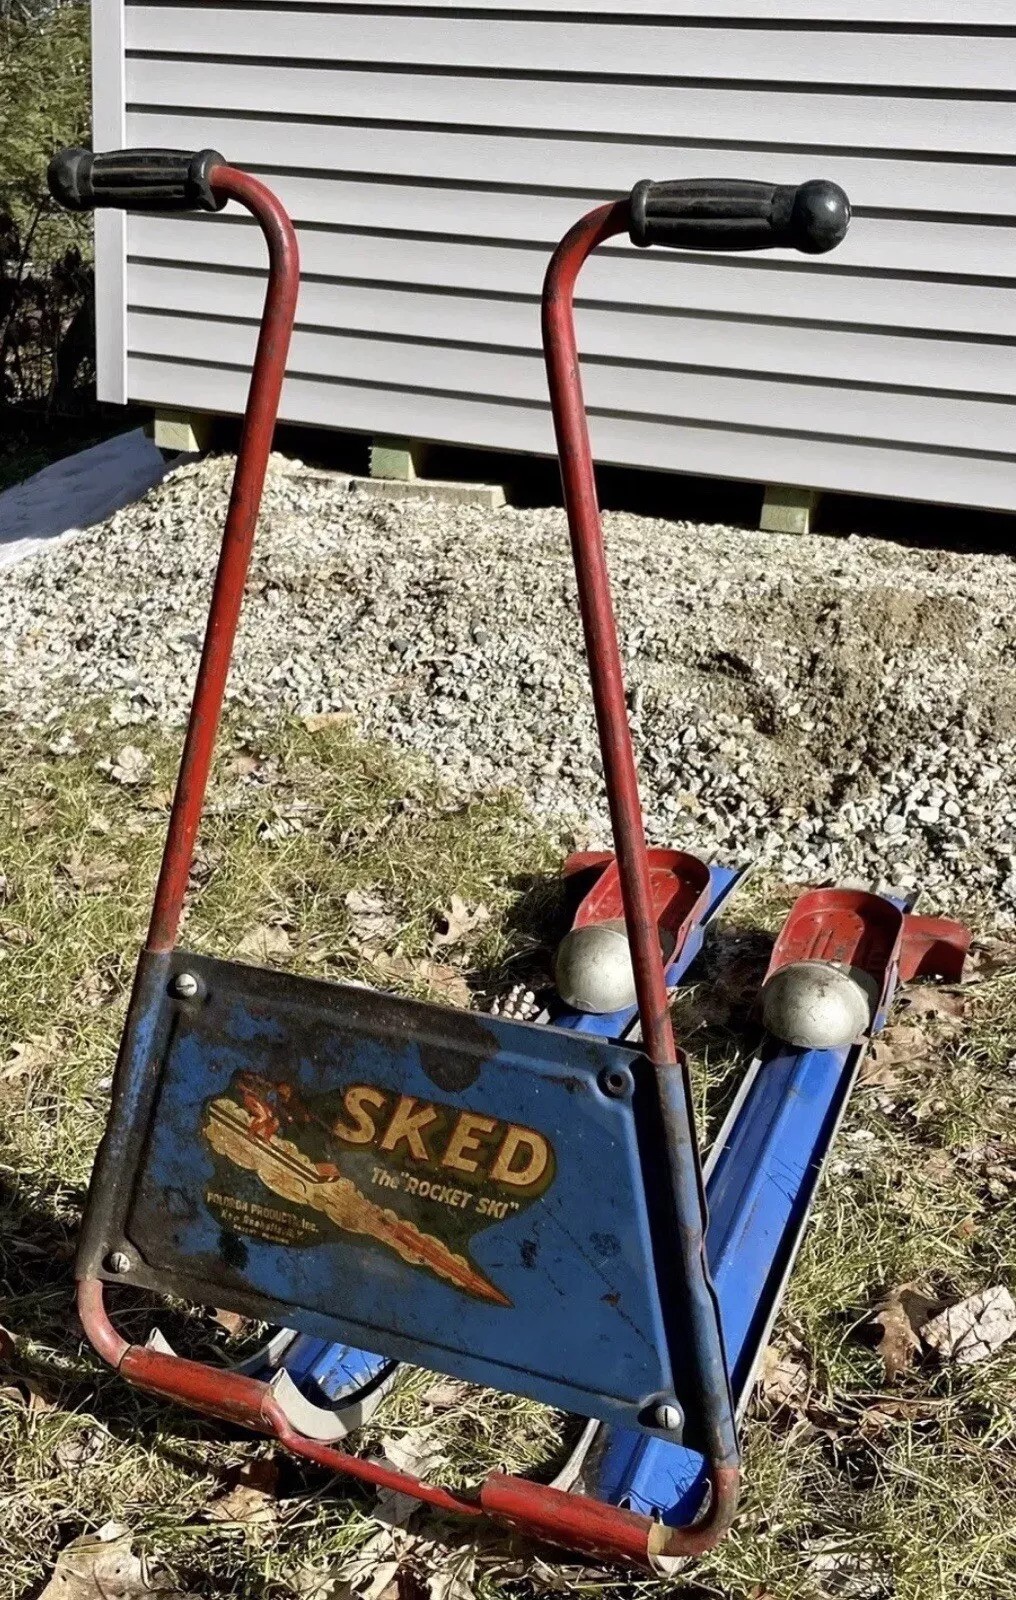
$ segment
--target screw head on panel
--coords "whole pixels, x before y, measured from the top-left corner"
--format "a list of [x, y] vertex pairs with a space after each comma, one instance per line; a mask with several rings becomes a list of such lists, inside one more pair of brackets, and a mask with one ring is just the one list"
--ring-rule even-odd
[[125, 1274], [130, 1270], [132, 1264], [130, 1256], [122, 1250], [112, 1252], [108, 1258], [106, 1264], [109, 1271], [120, 1275]]
[[607, 1097], [621, 1099], [630, 1094], [633, 1088], [633, 1081], [630, 1073], [626, 1068], [615, 1067], [606, 1069], [599, 1074], [599, 1083], [601, 1090]]
[[171, 990], [174, 996], [181, 999], [195, 999], [201, 994], [201, 982], [195, 974], [187, 971], [183, 971], [175, 976], [171, 985]]
[[656, 1428], [669, 1432], [675, 1432], [681, 1429], [683, 1419], [682, 1414], [677, 1405], [662, 1403], [655, 1408], [653, 1415], [653, 1423]]

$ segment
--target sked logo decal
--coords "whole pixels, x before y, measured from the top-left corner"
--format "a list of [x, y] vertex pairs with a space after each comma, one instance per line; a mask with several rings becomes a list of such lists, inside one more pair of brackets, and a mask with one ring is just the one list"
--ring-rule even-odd
[[553, 1183], [556, 1165], [552, 1143], [536, 1129], [418, 1097], [394, 1093], [369, 1083], [355, 1083], [340, 1091], [304, 1100], [295, 1085], [245, 1070], [235, 1073], [227, 1092], [210, 1100], [205, 1108], [203, 1135], [219, 1158], [217, 1183], [206, 1192], [205, 1201], [222, 1226], [238, 1234], [288, 1246], [308, 1246], [349, 1234], [393, 1252], [406, 1264], [423, 1269], [467, 1294], [500, 1306], [512, 1303], [469, 1259], [468, 1244], [477, 1231], [529, 1208]]

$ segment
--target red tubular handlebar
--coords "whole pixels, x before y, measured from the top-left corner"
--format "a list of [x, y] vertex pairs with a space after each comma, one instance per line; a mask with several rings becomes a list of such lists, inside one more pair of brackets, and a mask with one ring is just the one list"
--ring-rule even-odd
[[593, 210], [570, 230], [552, 256], [546, 275], [543, 298], [543, 334], [558, 451], [592, 688], [644, 1045], [649, 1058], [659, 1064], [674, 1063], [675, 1051], [657, 923], [653, 908], [649, 868], [636, 769], [629, 726], [622, 664], [616, 631], [574, 327], [573, 303], [576, 278], [588, 255], [603, 241], [629, 230], [630, 202], [626, 199]]
[[292, 223], [278, 199], [260, 181], [231, 166], [215, 166], [207, 176], [216, 193], [237, 200], [250, 210], [263, 229], [269, 250], [268, 282], [230, 499], [200, 663], [148, 933], [147, 949], [167, 953], [176, 941], [212, 759], [284, 377], [299, 288], [299, 251]]
[[[667, 1068], [683, 1060], [676, 1047], [667, 1001], [664, 963], [653, 906], [650, 871], [605, 548], [574, 325], [574, 291], [580, 268], [598, 245], [631, 229], [631, 201], [627, 198], [592, 210], [567, 233], [548, 264], [543, 293], [543, 339], [559, 460], [623, 903], [645, 1053], [658, 1068], [664, 1119], [668, 1118]], [[668, 1557], [700, 1554], [718, 1542], [732, 1522], [739, 1496], [740, 1472], [735, 1453], [715, 1433], [710, 1463], [711, 1497], [707, 1513], [697, 1524], [672, 1529], [653, 1524], [648, 1553]], [[712, 1307], [703, 1311], [703, 1297], [698, 1295], [696, 1332], [708, 1337], [708, 1324], [717, 1314], [705, 1264], [703, 1211], [702, 1230], [681, 1240], [692, 1272], [702, 1275]], [[574, 1496], [541, 1499], [551, 1521], [543, 1523], [546, 1536], [562, 1531], [574, 1520]], [[529, 1507], [530, 1522], [538, 1526], [537, 1502], [527, 1488], [514, 1493], [517, 1505]]]

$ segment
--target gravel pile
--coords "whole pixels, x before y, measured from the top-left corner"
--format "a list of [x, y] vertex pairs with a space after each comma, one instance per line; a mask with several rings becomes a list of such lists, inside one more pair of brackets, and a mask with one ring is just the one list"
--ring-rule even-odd
[[[740, 861], [755, 857], [795, 881], [841, 878], [924, 887], [943, 905], [988, 901], [1010, 921], [1016, 912], [1016, 569], [1007, 557], [903, 548], [875, 540], [785, 536], [611, 514], [606, 526], [651, 838]], [[252, 709], [355, 710], [365, 730], [427, 753], [462, 790], [517, 784], [540, 815], [575, 825], [592, 843], [606, 838], [606, 817], [563, 513], [553, 509], [498, 512], [368, 500], [344, 479], [273, 458], [231, 685], [233, 701]], [[116, 724], [182, 721], [192, 686], [232, 465], [215, 459], [177, 470], [141, 501], [97, 527], [0, 575], [0, 710], [32, 723], [60, 716], [69, 704], [104, 695]]]

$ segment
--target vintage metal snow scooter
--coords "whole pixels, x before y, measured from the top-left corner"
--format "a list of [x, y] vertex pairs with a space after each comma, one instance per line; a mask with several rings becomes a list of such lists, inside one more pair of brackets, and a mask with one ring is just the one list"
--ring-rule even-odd
[[[216, 211], [232, 198], [251, 208], [269, 239], [268, 288], [226, 528], [162, 868], [118, 1060], [111, 1113], [90, 1189], [77, 1268], [81, 1320], [96, 1349], [135, 1385], [268, 1434], [319, 1465], [471, 1517], [489, 1514], [532, 1535], [598, 1555], [650, 1564], [707, 1550], [731, 1523], [740, 1483], [735, 1416], [762, 1326], [770, 1319], [862, 1044], [769, 1053], [748, 1079], [711, 1168], [710, 1281], [703, 1190], [685, 1065], [671, 1034], [665, 973], [691, 954], [713, 884], [685, 857], [668, 894], [667, 866], [646, 851], [572, 326], [574, 277], [589, 251], [611, 236], [709, 251], [784, 246], [820, 252], [843, 237], [850, 209], [834, 184], [788, 188], [738, 183], [645, 184], [578, 223], [555, 253], [545, 288], [545, 333], [553, 405], [617, 858], [602, 864], [608, 892], [585, 926], [624, 921], [641, 1038], [638, 1046], [602, 1034], [588, 1009], [548, 1027], [455, 1011], [185, 953], [176, 942], [295, 312], [298, 269], [293, 227], [270, 191], [214, 153], [68, 151], [53, 160], [51, 188], [66, 205]], [[335, 1447], [321, 1395], [368, 1396], [402, 1359], [521, 1393], [593, 1419], [574, 1470], [553, 1486], [494, 1472], [473, 1492], [455, 1492]], [[855, 1026], [854, 987], [866, 996], [869, 1027], [877, 1024], [901, 965], [915, 971], [954, 936], [910, 927], [902, 907], [864, 895], [787, 931], [770, 983], [802, 961], [805, 994], [833, 970], [852, 988], [841, 1009]], [[105, 1312], [105, 1283], [137, 1284], [300, 1330], [297, 1339], [328, 1342], [296, 1354], [292, 1337], [280, 1334], [275, 1380], [182, 1359], [160, 1343], [129, 1345]], [[790, 1220], [774, 1208], [759, 1238], [752, 1190], [785, 1154], [792, 1127], [795, 1156], [779, 1182]], [[780, 996], [772, 1009], [799, 1027], [801, 985]], [[752, 1260], [756, 1287], [723, 1289]], [[795, 1107], [811, 1099], [811, 1154]], [[331, 1354], [329, 1386], [316, 1382]]]

